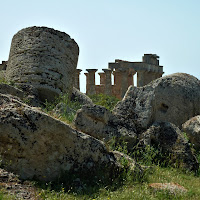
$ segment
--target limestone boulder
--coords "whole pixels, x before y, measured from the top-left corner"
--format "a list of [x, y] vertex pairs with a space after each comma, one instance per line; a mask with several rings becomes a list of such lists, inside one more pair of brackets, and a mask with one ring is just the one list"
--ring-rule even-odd
[[188, 138], [189, 138], [190, 142], [193, 144], [195, 149], [199, 151], [200, 149], [200, 115], [199, 115], [197, 116], [196, 116], [192, 118], [185, 122], [182, 126], [182, 131], [186, 133]]
[[5, 169], [13, 172], [19, 175], [23, 179], [33, 179], [45, 181], [52, 181], [60, 177], [65, 173], [72, 174], [75, 172], [79, 172], [80, 174], [84, 174], [88, 177], [98, 174], [99, 171], [103, 170], [105, 178], [113, 175], [111, 174], [116, 174], [119, 169], [119, 165], [113, 153], [109, 152], [103, 142], [100, 141], [90, 136], [75, 130], [68, 125], [58, 120], [51, 117], [35, 108], [29, 106], [14, 98], [10, 95], [0, 94], [0, 153], [2, 161], [2, 165]]
[[113, 139], [116, 139], [116, 142], [120, 140], [124, 140], [127, 144], [129, 149], [131, 149], [136, 143], [137, 138], [137, 134], [135, 133], [135, 129], [134, 124], [130, 125], [131, 124], [126, 123], [126, 121], [122, 121], [119, 119], [108, 110], [104, 107], [98, 105], [92, 104], [86, 104], [88, 105], [84, 105], [81, 109], [77, 111], [74, 121], [74, 124], [77, 129], [94, 137], [107, 142]]
[[188, 74], [182, 73], [178, 73], [169, 75], [155, 80], [143, 87], [138, 87], [130, 86], [125, 96], [122, 101], [117, 104], [113, 111], [113, 113], [123, 120], [126, 120], [136, 125], [136, 128], [139, 134], [140, 133], [146, 130], [153, 122], [157, 121], [172, 122], [180, 128], [182, 124], [192, 117], [200, 114], [200, 81], [196, 78]]
[[71, 96], [71, 101], [76, 101], [83, 105], [88, 104], [93, 104], [92, 100], [85, 94], [79, 91], [77, 88], [73, 87], [72, 93]]
[[7, 84], [1, 83], [0, 86], [0, 93], [3, 94], [8, 94], [14, 96], [15, 96], [21, 99], [25, 98], [24, 92], [21, 90], [17, 88]]
[[41, 103], [40, 100], [38, 98], [38, 94], [36, 89], [30, 85], [25, 84], [23, 85], [18, 85], [18, 88], [10, 85], [1, 83], [0, 86], [0, 92], [1, 94], [5, 94], [10, 95], [23, 101], [32, 106], [36, 107], [41, 106], [42, 101]]
[[118, 161], [120, 163], [124, 163], [124, 162], [126, 163], [124, 167], [126, 168], [124, 169], [129, 169], [133, 176], [137, 174], [138, 178], [143, 176], [146, 169], [148, 169], [148, 167], [146, 166], [142, 166], [137, 163], [134, 159], [126, 154], [123, 153], [118, 151], [113, 151], [113, 153], [115, 157]]
[[12, 40], [8, 63], [7, 65], [5, 77], [8, 82], [13, 82], [17, 84], [28, 84], [33, 86], [37, 88], [40, 99], [44, 101], [45, 99], [52, 100], [62, 92], [71, 95], [72, 91], [77, 64], [79, 52], [79, 48], [76, 42], [72, 39], [66, 33], [55, 30], [50, 28], [44, 27], [35, 27], [29, 27], [21, 30], [15, 34]]
[[192, 151], [188, 141], [184, 136], [180, 129], [178, 127], [171, 123], [167, 122], [155, 122], [149, 129], [140, 136], [141, 140], [140, 141], [140, 145], [144, 145], [143, 148], [148, 145], [153, 146], [159, 149], [163, 155], [167, 155], [169, 157], [166, 157], [173, 166], [183, 168], [187, 170], [194, 170], [194, 171], [198, 170], [199, 166], [199, 164], [193, 152]]

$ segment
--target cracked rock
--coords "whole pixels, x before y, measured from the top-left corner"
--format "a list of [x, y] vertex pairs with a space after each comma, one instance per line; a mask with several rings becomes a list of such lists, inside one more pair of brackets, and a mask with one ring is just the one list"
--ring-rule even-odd
[[9, 82], [13, 82], [21, 84], [28, 84], [33, 86], [38, 89], [39, 98], [44, 101], [45, 99], [52, 100], [62, 92], [71, 95], [73, 84], [73, 79], [77, 65], [78, 58], [79, 52], [79, 48], [76, 42], [72, 39], [66, 33], [55, 30], [50, 28], [44, 27], [38, 27], [34, 26], [20, 30], [17, 34], [15, 34], [12, 40], [9, 58], [7, 67], [6, 72], [6, 80]]

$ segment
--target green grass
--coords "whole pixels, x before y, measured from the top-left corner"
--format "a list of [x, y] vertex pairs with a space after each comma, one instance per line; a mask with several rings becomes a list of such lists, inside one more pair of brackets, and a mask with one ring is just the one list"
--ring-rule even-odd
[[[70, 101], [68, 94], [62, 94], [64, 95], [60, 95], [54, 102], [50, 102], [46, 101], [43, 108], [43, 111], [58, 119], [67, 123], [71, 124], [75, 116], [77, 110], [81, 108], [83, 106], [77, 101]], [[98, 94], [100, 95], [94, 95], [90, 96], [94, 104], [103, 106], [110, 110], [112, 110], [119, 100], [116, 98], [115, 97], [102, 94]], [[55, 106], [61, 103], [63, 106], [63, 112], [55, 114], [54, 109], [57, 107]]]
[[[138, 162], [142, 165], [149, 166], [148, 170], [146, 170], [145, 176], [139, 178], [134, 176], [138, 175], [133, 173], [128, 170], [124, 170], [124, 172], [120, 178], [115, 180], [110, 184], [100, 184], [98, 183], [90, 185], [86, 185], [86, 187], [83, 191], [76, 188], [69, 188], [69, 186], [67, 190], [65, 184], [58, 184], [53, 186], [52, 183], [48, 184], [47, 187], [38, 188], [40, 195], [41, 199], [58, 200], [64, 199], [79, 200], [107, 200], [105, 199], [113, 200], [120, 199], [127, 200], [146, 200], [161, 200], [165, 199], [170, 200], [174, 199], [191, 200], [200, 200], [200, 171], [197, 173], [191, 172], [187, 172], [177, 168], [173, 168], [168, 165], [159, 163], [157, 159], [155, 163], [155, 157], [160, 157], [160, 153], [156, 149], [152, 148], [148, 148], [144, 151], [139, 154]], [[188, 192], [181, 194], [172, 194], [166, 191], [153, 191], [149, 186], [150, 183], [172, 183], [172, 182], [180, 185], [186, 188]], [[115, 146], [114, 148], [124, 153], [128, 153], [127, 151], [126, 144], [122, 142], [122, 146]], [[123, 159], [121, 163], [125, 168], [127, 164]], [[200, 155], [198, 154], [198, 158], [200, 159]], [[66, 175], [66, 179], [68, 178]]]
[[[146, 149], [135, 149], [131, 155], [136, 161], [142, 165], [151, 167], [146, 171], [145, 176], [139, 178], [128, 170], [124, 170], [124, 172], [120, 178], [115, 180], [110, 184], [102, 183], [98, 180], [94, 185], [92, 182], [95, 180], [86, 180], [93, 184], [87, 185], [82, 189], [72, 187], [63, 183], [56, 183], [58, 184], [49, 183], [44, 186], [38, 185], [38, 192], [41, 199], [56, 200], [61, 200], [65, 199], [74, 200], [119, 200], [123, 199], [126, 200], [146, 200], [176, 199], [191, 200], [200, 200], [200, 170], [195, 174], [191, 172], [187, 172], [177, 168], [170, 167], [170, 155], [163, 155], [158, 149], [146, 146]], [[158, 191], [156, 192], [149, 188], [149, 183], [171, 183], [169, 182], [177, 183], [189, 190], [183, 194], [171, 194], [165, 191]], [[94, 103], [105, 107], [111, 111], [119, 100], [115, 98], [100, 94], [101, 95], [94, 95], [90, 96]], [[82, 105], [77, 102], [70, 102], [68, 96], [66, 95], [58, 98], [54, 104], [46, 102], [46, 112], [51, 113], [57, 104], [61, 102], [66, 105], [66, 110], [68, 106], [74, 110], [80, 109]], [[121, 142], [118, 145], [113, 139], [109, 145], [110, 150], [117, 150], [129, 155], [125, 143]], [[75, 114], [73, 113], [68, 113], [60, 116], [60, 119], [68, 122], [72, 121]], [[125, 169], [127, 162], [123, 159], [121, 163]], [[69, 179], [69, 175], [62, 176], [62, 180]], [[200, 155], [197, 151], [197, 157], [200, 162]]]
[[4, 189], [0, 189], [0, 200], [13, 200], [17, 198], [13, 195], [11, 195], [7, 194], [8, 190], [7, 193]]
[[[168, 168], [162, 168], [158, 166], [154, 166], [153, 174], [149, 174], [148, 181], [141, 183], [137, 182], [133, 183], [127, 183], [113, 191], [109, 186], [100, 188], [97, 192], [88, 194], [79, 192], [71, 191], [66, 191], [61, 188], [59, 192], [54, 190], [46, 189], [41, 189], [39, 192], [42, 199], [57, 200], [65, 199], [82, 200], [107, 200], [105, 199], [114, 200], [119, 199], [129, 200], [134, 199], [143, 200], [153, 200], [160, 199], [158, 200], [169, 199], [198, 200], [200, 196], [200, 177], [196, 176], [192, 173], [185, 173], [178, 169]], [[165, 183], [168, 182], [172, 182], [180, 184], [188, 190], [185, 194], [178, 194], [176, 195], [165, 192], [158, 191], [156, 192], [151, 190], [148, 186], [148, 184], [153, 183]]]
[[4, 83], [2, 84], [8, 84], [8, 83], [5, 79], [4, 77], [0, 76], [0, 84]]
[[[43, 111], [47, 113], [60, 120], [70, 124], [73, 120], [75, 116], [77, 110], [81, 108], [82, 106], [79, 102], [75, 100], [76, 101], [70, 101], [68, 94], [63, 94], [65, 95], [60, 95], [54, 102], [50, 102], [46, 101], [43, 108]], [[55, 109], [57, 104], [62, 104], [62, 112], [58, 113], [55, 113], [54, 109]]]
[[94, 104], [98, 105], [103, 106], [109, 110], [112, 110], [119, 100], [119, 99], [116, 98], [116, 97], [103, 94], [100, 94], [96, 95], [89, 95], [89, 96], [92, 100]]

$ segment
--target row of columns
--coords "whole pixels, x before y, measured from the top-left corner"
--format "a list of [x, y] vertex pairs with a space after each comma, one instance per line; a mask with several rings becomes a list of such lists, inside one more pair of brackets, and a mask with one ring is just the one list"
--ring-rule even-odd
[[[136, 73], [133, 69], [125, 69], [121, 68], [114, 71], [110, 69], [103, 69], [103, 72], [98, 73], [100, 76], [100, 84], [103, 88], [104, 94], [111, 95], [113, 95], [120, 99], [123, 98], [123, 97], [127, 90], [130, 85], [134, 85], [133, 75]], [[150, 72], [139, 70], [137, 72], [137, 86], [141, 87], [158, 78], [162, 76], [162, 74], [153, 72]], [[91, 95], [96, 94], [95, 75], [97, 69], [86, 69], [87, 73], [83, 73], [86, 75], [86, 93], [87, 95]], [[75, 81], [74, 85], [76, 88], [80, 90], [80, 85], [79, 78], [80, 72], [83, 70], [77, 69], [76, 72]], [[111, 80], [111, 76], [112, 72], [114, 76], [114, 84], [113, 86]]]
[[[103, 86], [104, 88], [104, 94], [111, 95], [113, 95], [119, 98], [120, 99], [122, 98], [130, 85], [133, 85], [133, 76], [135, 73], [134, 71], [134, 73], [129, 70], [121, 69], [113, 71], [114, 79], [114, 85], [112, 86], [111, 78], [112, 70], [110, 69], [103, 69], [104, 72], [97, 73], [100, 75], [100, 86]], [[86, 69], [87, 73], [85, 73], [86, 77], [86, 94], [89, 95], [96, 94], [95, 75], [97, 69]]]

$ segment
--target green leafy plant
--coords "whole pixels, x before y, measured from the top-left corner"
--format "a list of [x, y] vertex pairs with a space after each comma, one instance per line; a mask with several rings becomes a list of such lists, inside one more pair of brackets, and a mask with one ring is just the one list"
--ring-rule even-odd
[[8, 83], [5, 79], [5, 77], [1, 77], [0, 75], [0, 84], [3, 83], [4, 84], [8, 84]]
[[103, 106], [109, 110], [112, 110], [119, 100], [119, 99], [116, 98], [116, 97], [103, 94], [96, 94], [98, 95], [94, 94], [96, 95], [89, 95], [89, 96], [92, 100], [94, 104], [98, 105]]
[[56, 98], [54, 102], [48, 102], [46, 99], [43, 110], [49, 114], [54, 116], [55, 117], [59, 118], [61, 120], [66, 121], [69, 123], [71, 123], [73, 120], [77, 110], [81, 108], [82, 106], [76, 99], [73, 101], [71, 101], [68, 94], [64, 94], [62, 95], [61, 95], [57, 98]]
[[167, 167], [170, 166], [171, 162], [171, 154], [166, 152], [163, 152], [162, 148], [158, 146], [159, 147], [155, 147], [153, 146], [147, 145], [144, 147], [139, 147], [136, 145], [133, 150], [131, 154], [131, 155], [138, 163], [143, 164], [148, 166], [155, 165], [163, 167]]

